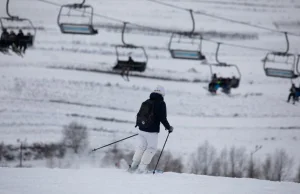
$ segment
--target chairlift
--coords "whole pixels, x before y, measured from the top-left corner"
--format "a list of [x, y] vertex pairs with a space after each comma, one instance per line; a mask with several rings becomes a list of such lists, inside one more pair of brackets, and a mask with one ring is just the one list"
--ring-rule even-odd
[[191, 32], [172, 33], [168, 45], [168, 49], [170, 53], [172, 58], [176, 59], [197, 60], [205, 60], [206, 58], [203, 54], [201, 50], [202, 50], [202, 36], [194, 33], [195, 27], [195, 22], [192, 10], [189, 10], [191, 16], [192, 22], [192, 28]]
[[148, 56], [143, 46], [136, 46], [131, 44], [127, 44], [124, 40], [124, 35], [127, 23], [125, 21], [123, 26], [122, 33], [122, 41], [123, 45], [116, 45], [115, 47], [117, 60], [115, 65], [112, 70], [120, 70], [124, 71], [126, 68], [128, 71], [133, 71], [144, 72], [146, 68], [148, 60]]
[[26, 18], [22, 18], [17, 16], [12, 16], [9, 12], [9, 0], [7, 0], [6, 7], [6, 9], [7, 17], [0, 17], [0, 22], [2, 34], [3, 33], [5, 29], [8, 33], [13, 32], [17, 35], [20, 30], [22, 31], [24, 35], [21, 40], [19, 37], [18, 44], [26, 44], [28, 48], [29, 47], [33, 46], [35, 37], [36, 35], [36, 29], [33, 24], [32, 21]]
[[62, 33], [67, 34], [92, 35], [96, 35], [99, 32], [94, 28], [93, 23], [93, 7], [90, 5], [85, 5], [85, 0], [83, 0], [83, 2], [79, 4], [78, 3], [62, 5], [59, 12], [57, 19], [57, 23]]
[[[216, 62], [218, 63], [209, 63], [211, 75], [211, 84], [214, 80], [212, 79], [217, 79], [220, 84], [218, 85], [224, 89], [223, 85], [226, 84], [226, 87], [229, 87], [225, 93], [229, 93], [231, 88], [238, 88], [240, 84], [241, 78], [242, 76], [238, 66], [234, 64], [229, 64], [224, 62], [220, 62], [218, 58], [220, 43], [218, 43], [217, 50], [215, 54]], [[227, 68], [235, 71], [229, 71], [232, 73], [234, 72], [234, 75], [232, 76], [231, 77], [222, 75], [223, 76], [218, 76], [216, 71], [213, 70], [213, 66], [214, 66], [219, 69], [223, 68]]]
[[267, 54], [263, 60], [264, 65], [263, 63], [264, 70], [266, 75], [270, 77], [274, 77], [290, 79], [294, 79], [300, 76], [299, 69], [298, 70], [299, 64], [299, 55], [292, 54], [288, 52], [289, 50], [289, 42], [287, 34], [287, 32], [284, 32], [285, 36], [287, 45], [287, 47], [285, 52], [271, 52], [267, 53]]

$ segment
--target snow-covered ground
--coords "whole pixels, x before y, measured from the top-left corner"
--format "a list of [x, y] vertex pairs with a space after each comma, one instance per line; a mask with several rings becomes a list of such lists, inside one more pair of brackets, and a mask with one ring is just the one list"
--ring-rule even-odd
[[[238, 146], [246, 147], [249, 154], [257, 144], [264, 146], [255, 156], [263, 157], [277, 149], [284, 149], [295, 158], [295, 165], [300, 161], [300, 106], [286, 103], [291, 81], [265, 77], [261, 61], [267, 52], [250, 50], [221, 45], [219, 60], [238, 65], [242, 74], [241, 86], [232, 92], [231, 97], [223, 94], [212, 96], [204, 89], [210, 76], [209, 67], [196, 61], [174, 60], [166, 50], [169, 38], [166, 34], [153, 34], [149, 36], [141, 33], [125, 34], [126, 42], [144, 46], [149, 56], [149, 62], [144, 76], [157, 78], [130, 77], [130, 82], [126, 82], [118, 75], [86, 71], [91, 69], [104, 72], [110, 72], [116, 60], [113, 44], [121, 44], [121, 32], [101, 27], [97, 36], [61, 35], [55, 21], [59, 8], [36, 0], [11, 0], [11, 12], [30, 19], [38, 28], [35, 47], [28, 50], [24, 57], [0, 55], [0, 142], [16, 144], [16, 139], [27, 139], [27, 142], [56, 142], [61, 140], [62, 127], [75, 120], [87, 126], [90, 131], [90, 147], [94, 148], [138, 132], [134, 127], [135, 117], [141, 102], [146, 99], [157, 84], [163, 85], [166, 89], [166, 100], [168, 111], [168, 119], [175, 129], [168, 141], [166, 148], [177, 156], [187, 156], [206, 140], [220, 150], [225, 147]], [[300, 17], [300, 3], [296, 1], [263, 1], [259, 2], [231, 0], [225, 1], [165, 1], [184, 7], [272, 28], [298, 33], [300, 28], [298, 21]], [[88, 3], [94, 6], [96, 13], [148, 26], [164, 28], [189, 30], [191, 26], [188, 13], [178, 10], [158, 5], [148, 1], [135, 0], [121, 1], [107, 1], [89, 0]], [[258, 36], [254, 40], [211, 37], [212, 39], [230, 43], [281, 51], [285, 49], [285, 40], [283, 35], [214, 19], [203, 16], [195, 15], [196, 23], [196, 30], [247, 34]], [[243, 179], [238, 183], [229, 179], [221, 179], [223, 188], [206, 188], [205, 193], [234, 193], [226, 190], [232, 183], [239, 188], [249, 187], [249, 193], [270, 193], [296, 193], [291, 183], [290, 192], [284, 189], [290, 187], [289, 183], [279, 184]], [[162, 183], [159, 176], [152, 180], [154, 186], [144, 193], [154, 193], [162, 185], [173, 184], [172, 193], [181, 193], [190, 187], [201, 190], [203, 182], [209, 182], [211, 178], [171, 174]], [[36, 171], [30, 181], [48, 181], [38, 177], [44, 173], [55, 177], [57, 170], [44, 170], [24, 169], [19, 176], [24, 176], [31, 171]], [[217, 44], [203, 42], [203, 51], [209, 62], [214, 62], [214, 56]], [[299, 53], [300, 37], [290, 36], [290, 52]], [[4, 182], [12, 185], [18, 171], [14, 169], [1, 169], [1, 173], [11, 177]], [[78, 181], [82, 180], [77, 171], [65, 171], [58, 175], [62, 180], [76, 174]], [[126, 149], [134, 149], [134, 138], [119, 144]], [[167, 133], [162, 129], [159, 139], [159, 149], [163, 144]], [[94, 20], [97, 25], [112, 22], [95, 16]], [[89, 175], [105, 174], [107, 170], [91, 171], [84, 171]], [[118, 170], [109, 172], [130, 180], [132, 175], [123, 175]], [[5, 14], [5, 1], [0, 1], [0, 16]], [[226, 71], [215, 69], [217, 73], [235, 74], [234, 68]], [[137, 177], [133, 175], [133, 183], [140, 184], [139, 189], [148, 182], [138, 182]], [[120, 182], [119, 189], [111, 193], [117, 193], [129, 184]], [[113, 176], [112, 174], [104, 188], [112, 186]], [[92, 186], [88, 183], [88, 188], [101, 190], [101, 184]], [[72, 182], [65, 182], [74, 188], [74, 192], [83, 191], [73, 186]], [[100, 176], [92, 181], [103, 182], [104, 178]], [[52, 0], [57, 3], [70, 3], [70, 1]], [[161, 192], [171, 193], [166, 187], [162, 187]], [[49, 180], [49, 185], [59, 183], [57, 180]], [[183, 180], [191, 181], [190, 186], [184, 182], [177, 184]], [[64, 192], [57, 186], [57, 193]], [[15, 193], [21, 192], [17, 186]], [[37, 187], [41, 191], [47, 188]], [[178, 81], [163, 81], [169, 79]], [[193, 190], [189, 193], [197, 193]]]
[[19, 194], [37, 194], [41, 193], [46, 194], [50, 193], [61, 194], [69, 193], [76, 194], [91, 194], [102, 193], [111, 194], [126, 193], [135, 194], [133, 193], [146, 194], [165, 193], [180, 194], [184, 193], [191, 194], [204, 194], [208, 193], [219, 194], [230, 194], [234, 193], [243, 194], [282, 194], [286, 193], [291, 194], [298, 194], [300, 189], [300, 184], [294, 183], [265, 181], [250, 179], [240, 179], [204, 176], [172, 173], [156, 174], [147, 174], [143, 175], [137, 174], [130, 174], [121, 170], [111, 169], [82, 169], [78, 170], [70, 169], [45, 169], [41, 168], [30, 169], [0, 168], [0, 193]]

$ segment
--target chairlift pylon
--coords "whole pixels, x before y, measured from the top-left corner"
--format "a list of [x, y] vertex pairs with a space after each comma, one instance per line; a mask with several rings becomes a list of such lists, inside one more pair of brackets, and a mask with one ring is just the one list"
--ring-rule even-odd
[[33, 46], [36, 35], [36, 29], [33, 24], [32, 21], [26, 18], [22, 18], [18, 16], [12, 15], [10, 14], [9, 9], [9, 0], [7, 0], [6, 5], [6, 9], [7, 17], [0, 17], [0, 23], [2, 32], [2, 34], [4, 30], [8, 31], [13, 32], [16, 34], [18, 33], [18, 30], [25, 32], [23, 37], [20, 39], [19, 37], [18, 44], [26, 44], [28, 48], [29, 47]]
[[[144, 48], [144, 47], [126, 43], [124, 38], [127, 22], [124, 22], [123, 25], [121, 37], [122, 45], [116, 45], [115, 47], [116, 55], [117, 59], [116, 64], [113, 68], [113, 70], [120, 70], [125, 71], [123, 70], [132, 71], [136, 71], [141, 72], [145, 71], [147, 64], [148, 60], [148, 56]], [[125, 55], [126, 59], [121, 59], [121, 50], [126, 50], [125, 54], [123, 51], [123, 56]], [[143, 61], [138, 59], [143, 58]]]
[[263, 67], [266, 75], [270, 77], [284, 78], [287, 79], [294, 79], [300, 76], [299, 69], [298, 70], [299, 64], [299, 54], [298, 56], [295, 54], [289, 53], [289, 41], [287, 33], [288, 32], [284, 32], [287, 46], [285, 51], [283, 52], [271, 52], [267, 53], [267, 54], [263, 60]]
[[[197, 60], [204, 60], [207, 58], [203, 55], [202, 50], [202, 41], [203, 39], [201, 34], [195, 34], [195, 20], [193, 14], [193, 10], [189, 10], [192, 22], [192, 28], [190, 32], [173, 32], [171, 36], [168, 45], [168, 49], [170, 53], [172, 58], [176, 59]], [[194, 47], [191, 49], [183, 48], [184, 45], [189, 45], [189, 47]], [[188, 41], [182, 41], [184, 40], [190, 40]]]
[[85, 4], [85, 0], [83, 0], [81, 3], [67, 4], [61, 6], [59, 13], [57, 17], [57, 23], [59, 27], [61, 32], [65, 34], [69, 34], [88, 35], [94, 35], [98, 34], [98, 31], [94, 28], [93, 23], [93, 16], [94, 10], [92, 6], [91, 5], [87, 5]]
[[[240, 84], [241, 78], [242, 76], [238, 66], [235, 64], [229, 64], [224, 62], [220, 62], [218, 57], [220, 45], [222, 43], [216, 43], [218, 44], [217, 49], [215, 55], [215, 59], [217, 63], [209, 63], [210, 70], [211, 74], [211, 78], [213, 79], [215, 78], [219, 80], [220, 83], [221, 81], [221, 88], [223, 83], [223, 82], [227, 82], [226, 84], [230, 86], [230, 88], [238, 88]], [[235, 69], [236, 74], [234, 75], [236, 76], [228, 77], [219, 77], [218, 78], [217, 73], [216, 74], [213, 70], [213, 66], [218, 67], [230, 68]], [[211, 82], [213, 81], [212, 79]]]

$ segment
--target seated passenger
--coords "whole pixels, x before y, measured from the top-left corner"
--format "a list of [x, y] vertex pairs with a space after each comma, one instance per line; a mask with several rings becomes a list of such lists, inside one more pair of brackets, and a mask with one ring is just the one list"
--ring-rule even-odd
[[125, 74], [127, 78], [127, 81], [129, 81], [129, 73], [131, 69], [131, 68], [133, 65], [134, 61], [131, 56], [130, 54], [128, 58], [127, 64], [124, 64], [122, 68], [121, 75], [123, 78], [124, 74]]
[[239, 84], [239, 79], [237, 79], [234, 75], [231, 80], [231, 87], [233, 88], [237, 88]]
[[9, 43], [9, 34], [5, 28], [4, 28], [2, 33], [1, 36], [1, 40], [0, 38], [1, 43], [1, 47], [8, 47], [9, 46], [8, 41]]
[[294, 83], [293, 83], [290, 89], [290, 93], [287, 100], [288, 104], [290, 100], [292, 97], [293, 99], [293, 104], [295, 104], [296, 98], [296, 91], [297, 93], [296, 88]]
[[229, 78], [225, 78], [222, 84], [222, 92], [227, 93], [225, 94], [229, 94], [231, 90], [231, 79]]
[[9, 38], [9, 46], [11, 46], [12, 52], [13, 50], [16, 54], [21, 55], [22, 55], [20, 50], [18, 49], [17, 45], [17, 43], [18, 45], [17, 40], [18, 42], [16, 34], [12, 31], [10, 31]]
[[3, 31], [1, 35], [1, 40], [4, 40], [8, 38], [9, 32], [8, 34], [7, 29], [3, 28]]
[[8, 38], [9, 40], [9, 44], [12, 46], [16, 47], [17, 43], [17, 37], [14, 31], [10, 31]]
[[25, 39], [27, 43], [26, 46], [28, 47], [33, 45], [33, 37], [31, 33], [29, 32], [25, 35], [24, 39]]
[[218, 86], [218, 79], [216, 74], [214, 73], [212, 77], [210, 84], [209, 82], [208, 88], [209, 92], [213, 93], [217, 93], [216, 92], [219, 87]]
[[26, 36], [24, 36], [24, 34], [22, 30], [20, 29], [18, 34], [17, 35], [17, 42], [18, 42], [17, 46], [20, 51], [24, 53], [25, 53], [25, 52], [27, 48], [27, 43], [28, 41]]
[[300, 83], [298, 88], [296, 88], [296, 94], [295, 97], [296, 95], [295, 100], [298, 101], [299, 101], [300, 93]]
[[21, 43], [22, 45], [24, 41], [24, 34], [22, 30], [20, 29], [17, 35], [16, 36], [17, 40], [16, 43], [17, 43], [16, 45], [19, 49], [21, 47]]
[[133, 63], [134, 61], [131, 56], [129, 56], [128, 61], [128, 63]]

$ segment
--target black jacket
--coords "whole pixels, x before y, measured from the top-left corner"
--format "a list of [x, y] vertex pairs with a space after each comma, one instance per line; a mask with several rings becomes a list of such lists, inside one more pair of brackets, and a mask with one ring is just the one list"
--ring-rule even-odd
[[163, 96], [157, 93], [151, 93], [150, 95], [150, 99], [153, 100], [154, 100], [154, 120], [150, 127], [146, 128], [142, 128], [140, 127], [138, 128], [142, 131], [153, 133], [159, 133], [160, 131], [160, 123], [162, 123], [166, 129], [170, 129], [170, 125], [167, 119], [167, 112], [166, 105], [164, 101]]

